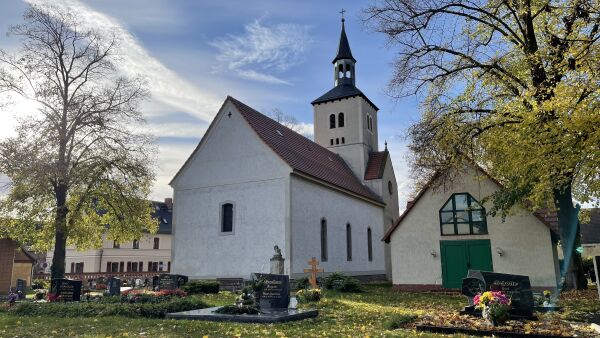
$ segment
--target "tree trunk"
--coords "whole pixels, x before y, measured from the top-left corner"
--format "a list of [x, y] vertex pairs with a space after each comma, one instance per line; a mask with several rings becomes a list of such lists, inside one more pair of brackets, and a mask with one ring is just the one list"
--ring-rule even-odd
[[[565, 266], [561, 266], [561, 277], [567, 278], [572, 266], [574, 281], [569, 287], [573, 287], [579, 289], [584, 285], [585, 279], [581, 280], [583, 275], [581, 255], [575, 251], [578, 241], [577, 236], [579, 236], [579, 223], [577, 219], [577, 211], [573, 205], [571, 184], [561, 190], [555, 188], [554, 193], [555, 205], [557, 209], [557, 213], [559, 225], [559, 233], [565, 260], [570, 256], [570, 258]], [[572, 244], [572, 248], [568, 247], [572, 235], [572, 231], [575, 231], [575, 239]], [[565, 279], [562, 282], [564, 288]]]
[[66, 185], [59, 184], [55, 191], [56, 200], [57, 204], [55, 220], [55, 241], [54, 252], [51, 269], [51, 279], [64, 278], [65, 271], [66, 245], [67, 235], [66, 231], [67, 227], [67, 217], [68, 209], [66, 203], [67, 189]]

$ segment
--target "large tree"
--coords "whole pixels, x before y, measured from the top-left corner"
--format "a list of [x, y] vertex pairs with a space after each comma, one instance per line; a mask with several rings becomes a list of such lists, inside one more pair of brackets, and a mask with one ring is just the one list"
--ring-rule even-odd
[[37, 104], [40, 113], [20, 117], [16, 136], [0, 141], [0, 171], [11, 179], [9, 194], [0, 204], [0, 216], [3, 220], [2, 234], [31, 245], [38, 250], [47, 250], [55, 246], [51, 270], [53, 279], [63, 277], [65, 270], [65, 251], [68, 244], [76, 245], [81, 250], [101, 245], [103, 236], [119, 241], [131, 240], [139, 237], [143, 231], [155, 231], [157, 224], [151, 217], [151, 206], [147, 199], [154, 177], [151, 137], [139, 132], [143, 119], [137, 105], [148, 95], [140, 78], [126, 78], [119, 76], [116, 68], [118, 39], [116, 35], [104, 36], [81, 25], [75, 13], [62, 11], [50, 6], [30, 6], [24, 14], [24, 23], [10, 27], [9, 35], [20, 38], [21, 48], [13, 54], [0, 50], [0, 93], [8, 94], [14, 99], [25, 99]]
[[424, 94], [423, 114], [419, 122], [412, 126], [408, 133], [416, 171], [424, 177], [435, 172], [444, 174], [440, 182], [452, 180], [453, 168], [460, 167], [467, 156], [482, 165], [503, 183], [503, 188], [493, 196], [492, 215], [498, 212], [505, 216], [516, 204], [537, 210], [549, 207], [557, 211], [563, 248], [574, 242], [577, 226], [574, 198], [580, 202], [597, 202], [600, 197], [600, 43], [600, 3], [595, 0], [378, 0], [365, 11], [366, 21], [374, 30], [388, 35], [390, 44], [399, 49], [390, 86], [392, 93], [399, 96], [420, 93]]

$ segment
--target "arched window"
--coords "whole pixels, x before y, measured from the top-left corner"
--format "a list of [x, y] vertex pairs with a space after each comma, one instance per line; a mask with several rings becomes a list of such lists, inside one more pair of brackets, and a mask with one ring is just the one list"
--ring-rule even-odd
[[388, 181], [388, 190], [390, 195], [394, 194], [393, 193], [393, 185], [391, 181]]
[[233, 231], [233, 204], [231, 203], [224, 203], [221, 207], [221, 232], [226, 233], [232, 233]]
[[352, 240], [351, 229], [351, 225], [348, 223], [346, 226], [346, 232], [347, 252], [347, 261], [352, 261]]
[[345, 123], [344, 118], [344, 113], [340, 112], [338, 115], [338, 127], [344, 127]]
[[339, 138], [336, 138], [336, 145], [340, 144], [339, 143]]
[[333, 139], [330, 139], [330, 145], [333, 145], [334, 143]]
[[484, 207], [468, 193], [457, 193], [452, 195], [439, 211], [440, 219], [440, 227], [442, 235], [474, 235], [487, 234], [486, 212]]
[[336, 126], [336, 119], [335, 114], [331, 114], [329, 118], [330, 124], [330, 129], [334, 129]]
[[344, 144], [345, 144], [345, 137], [342, 137], [341, 139], [341, 143]]
[[367, 242], [368, 256], [368, 260], [371, 261], [373, 260], [372, 241], [372, 231], [370, 227], [367, 230], [367, 238], [368, 244]]
[[321, 247], [321, 260], [322, 262], [326, 262], [328, 258], [327, 245], [327, 223], [326, 219], [323, 218], [321, 221], [320, 237]]

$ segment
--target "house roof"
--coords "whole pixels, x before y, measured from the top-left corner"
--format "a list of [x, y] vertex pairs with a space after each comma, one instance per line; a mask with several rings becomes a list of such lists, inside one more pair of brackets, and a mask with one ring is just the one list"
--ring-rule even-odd
[[340, 81], [342, 82], [318, 98], [311, 102], [312, 105], [314, 105], [331, 101], [340, 100], [345, 98], [349, 98], [357, 96], [363, 97], [376, 111], [380, 109], [361, 91], [353, 84], [349, 81]]
[[[414, 207], [425, 193], [426, 191], [430, 189], [433, 183], [440, 175], [440, 173], [435, 173], [432, 177], [419, 192], [415, 197], [415, 198], [407, 203], [407, 207], [390, 229], [385, 234], [382, 240], [389, 244], [391, 236], [408, 214]], [[543, 210], [531, 213], [549, 228], [553, 236], [558, 236], [558, 220], [556, 212]], [[500, 187], [503, 185], [480, 166], [473, 162], [472, 164], [481, 172], [489, 178], [489, 179]]]
[[159, 220], [159, 226], [157, 234], [172, 234], [172, 209], [164, 202], [152, 201], [152, 205], [153, 209], [152, 217]]
[[364, 178], [365, 180], [382, 179], [389, 154], [386, 148], [386, 150], [379, 152], [372, 152], [369, 154], [369, 158], [365, 172]]
[[334, 63], [338, 60], [343, 59], [349, 59], [355, 62], [357, 62], [356, 61], [352, 55], [348, 40], [345, 31], [344, 19], [342, 19], [342, 26], [339, 44], [337, 54], [335, 58], [333, 59], [332, 63]]
[[16, 249], [14, 258], [14, 262], [25, 262], [35, 264], [36, 260], [34, 256], [30, 253], [23, 247]]
[[581, 233], [581, 240], [582, 244], [600, 244], [600, 208], [594, 208], [590, 210], [590, 221], [586, 223], [582, 223], [580, 231]]
[[348, 192], [378, 203], [383, 204], [382, 199], [362, 183], [340, 156], [323, 147], [266, 116], [245, 104], [231, 97], [226, 98], [237, 108], [243, 117], [260, 138], [266, 144], [296, 172], [317, 180], [334, 186]]

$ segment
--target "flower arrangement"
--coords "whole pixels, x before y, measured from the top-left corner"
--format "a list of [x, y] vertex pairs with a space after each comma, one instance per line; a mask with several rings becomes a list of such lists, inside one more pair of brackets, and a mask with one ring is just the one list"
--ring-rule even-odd
[[37, 289], [33, 292], [35, 292], [35, 299], [39, 301], [44, 300], [42, 299], [46, 298], [47, 293], [48, 293], [46, 289]]
[[18, 298], [18, 294], [13, 292], [11, 289], [8, 294], [8, 302], [9, 306], [11, 306], [15, 303]]
[[299, 301], [302, 302], [318, 302], [321, 298], [322, 294], [320, 289], [304, 289], [296, 292], [296, 296]]
[[482, 310], [482, 316], [491, 324], [495, 326], [506, 322], [509, 318], [509, 311], [511, 308], [511, 300], [507, 295], [500, 291], [487, 291], [482, 294], [479, 294], [474, 297], [474, 303], [476, 308]]
[[55, 293], [48, 293], [46, 296], [47, 301], [50, 302], [59, 302], [63, 300], [62, 296], [58, 295]]

